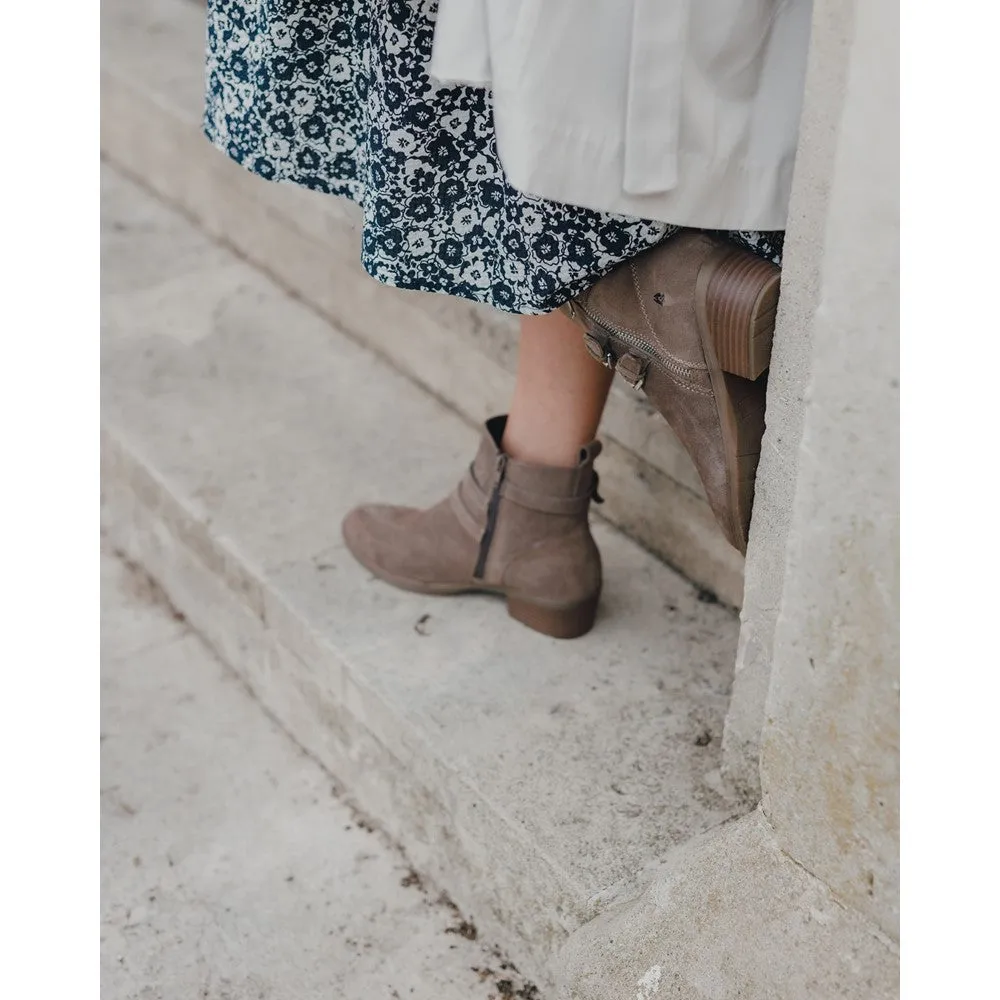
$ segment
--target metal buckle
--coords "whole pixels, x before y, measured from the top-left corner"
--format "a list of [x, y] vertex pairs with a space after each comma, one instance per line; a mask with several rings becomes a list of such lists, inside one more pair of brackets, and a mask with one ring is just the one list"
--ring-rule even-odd
[[631, 352], [618, 359], [617, 372], [631, 388], [637, 391], [642, 391], [647, 376], [649, 364], [646, 360]]
[[606, 367], [613, 370], [616, 365], [616, 359], [610, 348], [609, 342], [593, 333], [588, 331], [584, 337], [585, 346], [591, 357]]

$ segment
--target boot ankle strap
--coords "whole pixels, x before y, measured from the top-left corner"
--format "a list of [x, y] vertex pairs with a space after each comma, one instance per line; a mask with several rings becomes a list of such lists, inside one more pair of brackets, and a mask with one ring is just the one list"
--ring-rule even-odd
[[501, 485], [500, 496], [524, 508], [548, 514], [569, 515], [586, 513], [596, 489], [596, 476], [593, 484], [585, 492], [567, 496], [556, 496], [530, 491], [508, 480]]

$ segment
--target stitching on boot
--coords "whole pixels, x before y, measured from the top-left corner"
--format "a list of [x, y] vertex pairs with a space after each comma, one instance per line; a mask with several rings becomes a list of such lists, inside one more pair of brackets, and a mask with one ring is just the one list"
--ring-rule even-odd
[[635, 268], [634, 261], [629, 261], [629, 269], [635, 294], [649, 333], [656, 339], [662, 353], [678, 364], [691, 369], [708, 371], [708, 365], [695, 364], [685, 361], [674, 355], [660, 344], [651, 321], [640, 292], [637, 273]]
[[[686, 371], [697, 372], [708, 372], [708, 364], [688, 362], [678, 357], [658, 344], [660, 351], [675, 364]], [[615, 332], [617, 328], [631, 335], [636, 335], [634, 331], [620, 328], [604, 315], [596, 310], [591, 310], [591, 316], [605, 327], [608, 331]]]
[[635, 266], [634, 261], [629, 261], [629, 269], [636, 298], [647, 327], [649, 333], [655, 337], [655, 333], [640, 291], [637, 273]]
[[[708, 397], [715, 396], [712, 388], [705, 388], [698, 385], [693, 382], [687, 372], [708, 372], [707, 366], [695, 366], [678, 360], [678, 364], [683, 366], [686, 372], [676, 372], [673, 368], [660, 364], [655, 366], [679, 387], [690, 392]], [[591, 312], [592, 317], [613, 333], [614, 327], [610, 321], [597, 312]], [[653, 359], [654, 365], [657, 359]], [[674, 355], [669, 355], [672, 359]]]

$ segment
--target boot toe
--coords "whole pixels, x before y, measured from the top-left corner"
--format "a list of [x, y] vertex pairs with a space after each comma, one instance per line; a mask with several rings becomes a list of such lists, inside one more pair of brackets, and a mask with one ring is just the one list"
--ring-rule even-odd
[[377, 576], [393, 575], [399, 569], [393, 566], [393, 553], [401, 551], [399, 543], [402, 528], [407, 519], [416, 512], [409, 508], [377, 504], [357, 506], [347, 514], [342, 523], [342, 534], [348, 549], [359, 563]]

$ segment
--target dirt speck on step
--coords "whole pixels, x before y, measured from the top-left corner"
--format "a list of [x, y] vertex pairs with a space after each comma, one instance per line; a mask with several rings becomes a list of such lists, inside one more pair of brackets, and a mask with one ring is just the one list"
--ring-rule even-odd
[[476, 941], [478, 937], [478, 931], [476, 927], [472, 922], [463, 919], [456, 925], [445, 929], [445, 933], [456, 934], [470, 941]]
[[460, 912], [458, 907], [446, 892], [441, 892], [436, 900], [437, 904], [448, 908], [457, 916]]
[[430, 633], [427, 627], [427, 623], [431, 620], [431, 615], [425, 612], [417, 621], [414, 626], [414, 631], [419, 635], [424, 636], [428, 636]]
[[423, 885], [421, 877], [412, 867], [405, 876], [400, 880], [400, 885], [405, 888], [413, 887], [419, 890], [423, 891]]
[[515, 966], [502, 958], [502, 954], [498, 948], [494, 947], [490, 953], [499, 960], [500, 974], [489, 966], [483, 967], [474, 966], [471, 970], [477, 974], [482, 983], [491, 978], [495, 981], [496, 992], [490, 992], [488, 1000], [542, 1000], [537, 988], [533, 983], [522, 980], [518, 986], [518, 980], [506, 974], [500, 977], [502, 973], [513, 973], [515, 977], [519, 975]]

